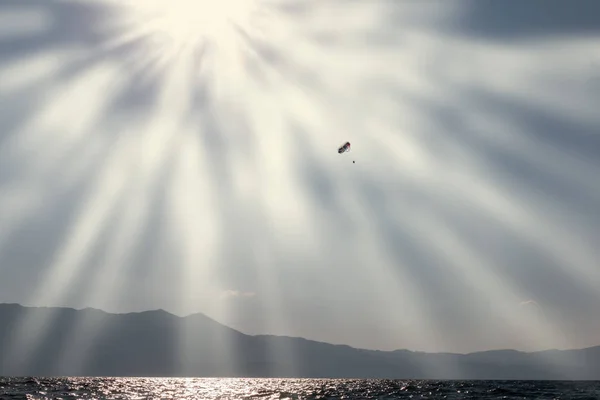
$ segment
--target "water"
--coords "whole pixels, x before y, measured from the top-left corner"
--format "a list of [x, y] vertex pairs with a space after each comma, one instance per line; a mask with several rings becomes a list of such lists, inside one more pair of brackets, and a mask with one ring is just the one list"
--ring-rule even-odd
[[295, 379], [161, 378], [0, 378], [0, 399], [7, 399], [221, 399], [250, 399], [254, 400], [281, 399], [545, 399], [600, 399], [600, 382], [519, 381], [430, 381], [394, 380], [326, 379]]

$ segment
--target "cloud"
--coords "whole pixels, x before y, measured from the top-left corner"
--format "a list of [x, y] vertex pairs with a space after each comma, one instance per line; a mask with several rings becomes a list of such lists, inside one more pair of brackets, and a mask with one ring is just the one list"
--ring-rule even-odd
[[539, 306], [537, 302], [533, 300], [527, 300], [519, 303], [520, 306], [532, 305]]
[[247, 292], [235, 290], [226, 290], [221, 293], [221, 298], [223, 299], [238, 298], [247, 298], [254, 297], [256, 294], [253, 292]]
[[[545, 8], [513, 1], [514, 12], [489, 0], [423, 4], [414, 2], [267, 1], [253, 20], [216, 38], [214, 29], [203, 42], [182, 37], [179, 24], [169, 24], [175, 40], [166, 40], [153, 18], [139, 18], [111, 0], [93, 1], [8, 0], [0, 3], [0, 14], [20, 19], [0, 27], [0, 192], [0, 301], [99, 308], [115, 312], [162, 308], [180, 315], [201, 312], [244, 331], [278, 333], [366, 347], [468, 352], [490, 348], [523, 347], [520, 337], [529, 336], [528, 349], [595, 345], [600, 327], [598, 250], [600, 187], [596, 178], [600, 173], [600, 119], [595, 106], [600, 100], [597, 48], [600, 42], [597, 0], [581, 0], [577, 7], [555, 0]], [[346, 140], [354, 145], [350, 159], [335, 152]], [[15, 332], [44, 331], [23, 321]], [[545, 319], [532, 303], [516, 306], [531, 298], [543, 305]], [[252, 288], [257, 294], [234, 290]]]
[[519, 308], [523, 310], [527, 313], [530, 314], [532, 311], [534, 314], [538, 314], [545, 319], [546, 318], [547, 318], [545, 313], [542, 307], [541, 306], [537, 301], [531, 299], [529, 300], [523, 301], [519, 304]]

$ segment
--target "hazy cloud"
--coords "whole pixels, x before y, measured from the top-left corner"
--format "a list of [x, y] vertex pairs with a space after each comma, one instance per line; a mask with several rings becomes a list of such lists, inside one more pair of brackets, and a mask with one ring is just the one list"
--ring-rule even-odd
[[221, 297], [225, 299], [232, 298], [247, 298], [254, 297], [256, 294], [253, 292], [244, 292], [236, 290], [225, 290], [221, 295]]
[[[206, 2], [151, 2], [104, 0], [8, 0], [0, 3], [0, 14], [15, 18], [0, 30], [0, 301], [34, 305], [90, 307], [119, 312], [162, 308], [181, 315], [201, 312], [244, 332], [285, 334], [363, 347], [465, 352], [494, 348], [528, 349], [580, 347], [599, 343], [600, 304], [600, 179], [600, 69], [600, 14], [598, 1], [529, 0], [386, 1], [247, 0], [240, 8], [190, 9]], [[515, 305], [532, 298], [544, 307], [545, 318], [531, 318]], [[21, 321], [14, 337], [27, 331], [42, 322]], [[339, 156], [337, 147], [350, 140], [353, 151]]]

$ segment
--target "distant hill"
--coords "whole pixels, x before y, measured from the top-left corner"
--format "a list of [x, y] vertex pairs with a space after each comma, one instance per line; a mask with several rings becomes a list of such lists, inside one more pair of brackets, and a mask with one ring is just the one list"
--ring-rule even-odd
[[[545, 380], [549, 379], [600, 380], [600, 346], [578, 350], [554, 350], [530, 353], [507, 350], [461, 354], [412, 352], [407, 350], [381, 351], [358, 349], [342, 345], [335, 345], [298, 338], [262, 335], [250, 336], [225, 326], [201, 314], [181, 318], [161, 310], [138, 313], [112, 314], [93, 309], [76, 310], [65, 308], [34, 308], [11, 304], [0, 304], [0, 376], [153, 376], [256, 377], [458, 379]], [[18, 339], [28, 337], [39, 338], [34, 344], [20, 350], [11, 345]], [[25, 320], [30, 328], [22, 332], [15, 331]]]

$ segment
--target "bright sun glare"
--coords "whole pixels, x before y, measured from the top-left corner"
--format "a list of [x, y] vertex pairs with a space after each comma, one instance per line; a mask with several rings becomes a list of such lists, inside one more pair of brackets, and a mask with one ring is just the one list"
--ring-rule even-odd
[[147, 0], [145, 1], [126, 1], [125, 6], [129, 11], [131, 22], [136, 24], [139, 32], [143, 31], [150, 34], [163, 34], [175, 44], [180, 45], [188, 41], [209, 40], [220, 42], [224, 41], [231, 32], [234, 26], [246, 26], [257, 2], [251, 0], [221, 0], [217, 1], [207, 0]]

